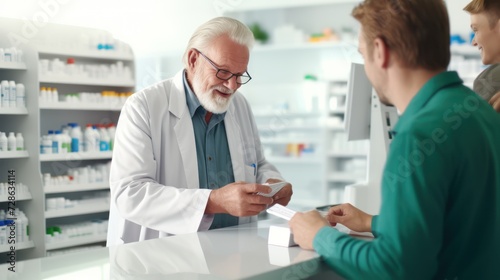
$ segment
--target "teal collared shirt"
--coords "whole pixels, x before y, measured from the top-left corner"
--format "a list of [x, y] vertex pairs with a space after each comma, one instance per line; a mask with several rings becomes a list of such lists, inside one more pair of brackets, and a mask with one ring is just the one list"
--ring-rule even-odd
[[379, 215], [372, 219], [372, 231], [376, 237], [373, 241], [358, 240], [328, 227], [321, 228], [314, 239], [314, 249], [322, 256], [326, 263], [348, 279], [500, 279], [500, 267], [497, 262], [500, 249], [500, 122], [500, 117], [489, 104], [462, 83], [456, 72], [443, 72], [430, 79], [412, 99], [396, 125], [382, 179], [382, 204]]
[[[195, 137], [195, 142], [197, 154], [198, 169], [198, 173], [200, 188], [209, 189], [217, 189], [235, 181], [233, 171], [230, 153], [226, 133], [224, 122], [225, 113], [221, 114], [213, 114], [208, 124], [205, 121], [205, 116], [207, 112], [200, 103], [197, 97], [191, 89], [186, 79], [186, 73], [184, 70], [183, 81], [186, 96], [187, 104], [192, 120]], [[227, 214], [216, 214], [210, 228], [211, 229], [233, 226], [238, 224], [239, 218]]]

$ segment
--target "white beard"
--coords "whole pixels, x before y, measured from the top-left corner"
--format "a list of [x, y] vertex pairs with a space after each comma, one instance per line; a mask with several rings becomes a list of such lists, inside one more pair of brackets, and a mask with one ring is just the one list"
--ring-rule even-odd
[[[197, 96], [199, 100], [201, 105], [209, 112], [216, 114], [220, 114], [226, 112], [229, 106], [234, 95], [234, 91], [224, 86], [212, 86], [209, 90], [204, 92], [200, 90], [201, 86], [201, 82], [199, 79], [200, 75], [195, 74], [193, 80], [193, 89]], [[216, 93], [214, 93], [214, 89], [224, 93], [230, 93], [231, 95], [228, 99], [220, 96]]]

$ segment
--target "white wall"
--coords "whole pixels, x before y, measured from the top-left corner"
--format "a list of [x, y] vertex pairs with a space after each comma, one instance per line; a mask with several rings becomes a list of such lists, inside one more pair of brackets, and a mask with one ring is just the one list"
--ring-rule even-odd
[[471, 31], [470, 26], [470, 15], [462, 9], [473, 0], [446, 0], [450, 19], [451, 30], [451, 34], [456, 33], [461, 34], [464, 38], [468, 38]]

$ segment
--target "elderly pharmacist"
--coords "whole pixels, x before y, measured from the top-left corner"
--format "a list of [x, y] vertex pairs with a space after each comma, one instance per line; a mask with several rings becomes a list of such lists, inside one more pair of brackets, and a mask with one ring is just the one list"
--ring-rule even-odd
[[110, 179], [111, 199], [110, 224], [108, 234], [108, 245], [131, 242], [235, 225], [256, 220], [256, 215], [266, 209], [266, 205], [277, 203], [285, 205], [291, 200], [292, 191], [290, 183], [271, 198], [254, 194], [258, 192], [269, 192], [270, 188], [261, 184], [282, 181], [280, 173], [264, 158], [255, 122], [248, 103], [236, 89], [251, 79], [247, 71], [250, 48], [254, 41], [251, 31], [240, 22], [227, 18], [215, 18], [200, 26], [193, 35], [184, 54], [185, 69], [172, 78], [161, 82], [131, 96], [123, 108], [117, 127]]

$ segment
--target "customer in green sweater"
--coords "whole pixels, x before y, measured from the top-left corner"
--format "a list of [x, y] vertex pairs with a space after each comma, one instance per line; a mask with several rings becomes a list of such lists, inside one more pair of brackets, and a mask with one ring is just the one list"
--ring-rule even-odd
[[[353, 10], [353, 16], [361, 23], [359, 50], [365, 59], [365, 71], [382, 101], [397, 107], [401, 115], [396, 125], [382, 180], [382, 204], [378, 216], [371, 216], [348, 204], [331, 208], [325, 220], [318, 212], [297, 213], [289, 223], [295, 239], [302, 248], [315, 250], [332, 269], [349, 279], [446, 279], [450, 280], [475, 279], [500, 279], [500, 144], [500, 117], [488, 103], [465, 86], [456, 73], [446, 71], [450, 59], [449, 40], [449, 22], [444, 0], [365, 0]], [[371, 231], [375, 237], [372, 241], [357, 239], [329, 227], [339, 222], [356, 231]]]

